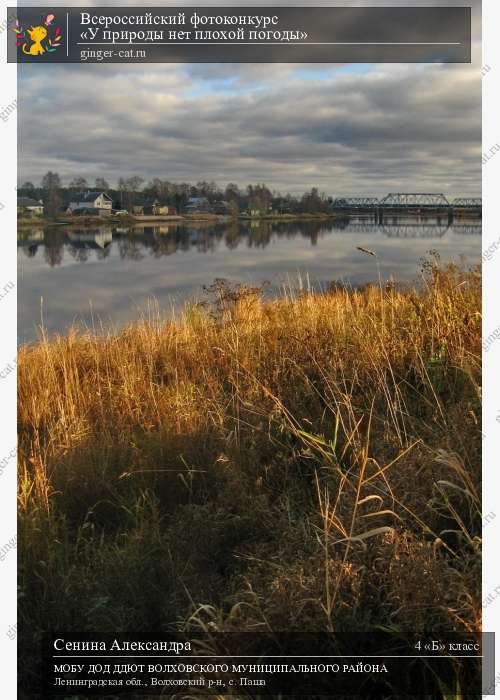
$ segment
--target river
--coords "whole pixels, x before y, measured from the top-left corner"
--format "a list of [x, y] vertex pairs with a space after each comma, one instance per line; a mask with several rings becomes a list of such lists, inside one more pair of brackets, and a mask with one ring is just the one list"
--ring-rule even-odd
[[[481, 222], [477, 220], [458, 221], [451, 225], [444, 221], [410, 218], [389, 220], [378, 226], [372, 219], [357, 219], [291, 223], [263, 221], [207, 224], [167, 224], [145, 227], [99, 227], [80, 229], [73, 227], [32, 228], [20, 231], [18, 237], [18, 331], [20, 344], [36, 340], [41, 323], [48, 333], [64, 332], [74, 323], [98, 328], [117, 328], [150, 312], [152, 301], [167, 317], [181, 310], [188, 301], [204, 299], [204, 288], [220, 277], [231, 282], [264, 286], [265, 294], [273, 296], [306, 287], [324, 291], [333, 280], [356, 286], [382, 278], [405, 282], [418, 277], [421, 258], [436, 250], [444, 261], [464, 259], [467, 264], [479, 263], [481, 253]], [[359, 247], [373, 251], [376, 256], [360, 251]]]

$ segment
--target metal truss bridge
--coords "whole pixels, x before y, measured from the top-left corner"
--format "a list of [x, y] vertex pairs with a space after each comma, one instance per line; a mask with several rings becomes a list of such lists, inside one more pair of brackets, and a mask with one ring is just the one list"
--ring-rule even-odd
[[463, 207], [474, 208], [482, 206], [482, 198], [478, 197], [462, 197], [456, 198], [450, 202], [443, 193], [391, 193], [380, 199], [373, 197], [348, 197], [336, 198], [332, 204], [332, 208], [337, 209], [365, 209], [383, 207], [407, 208], [442, 207], [446, 208], [453, 207]]
[[482, 207], [482, 198], [479, 197], [475, 198], [469, 198], [463, 197], [461, 198], [455, 198], [451, 204], [452, 207], [457, 208], [463, 207], [467, 208], [471, 208]]
[[379, 200], [375, 197], [349, 197], [345, 198], [336, 198], [331, 206], [335, 209], [364, 209], [377, 208], [379, 205]]
[[446, 197], [442, 194], [422, 193], [390, 193], [380, 201], [380, 206], [391, 208], [449, 208], [450, 204]]
[[456, 198], [450, 202], [443, 193], [390, 193], [381, 199], [374, 197], [340, 197], [335, 199], [332, 204], [332, 210], [357, 212], [361, 211], [377, 213], [390, 211], [418, 213], [446, 211], [451, 213], [455, 210], [468, 210], [480, 214], [482, 206], [482, 198], [464, 197]]

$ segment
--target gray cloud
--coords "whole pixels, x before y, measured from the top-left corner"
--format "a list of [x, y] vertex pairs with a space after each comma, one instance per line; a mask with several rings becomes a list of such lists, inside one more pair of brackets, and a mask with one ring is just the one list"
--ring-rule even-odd
[[[278, 190], [295, 192], [313, 186], [331, 194], [362, 193], [382, 194], [392, 189], [411, 191], [439, 190], [451, 195], [480, 193], [481, 143], [481, 97], [480, 66], [477, 61], [471, 65], [449, 65], [385, 64], [368, 67], [365, 74], [356, 67], [294, 64], [254, 65], [60, 65], [47, 67], [19, 65], [19, 180], [37, 180], [49, 169], [58, 171], [64, 178], [105, 176], [115, 183], [119, 176], [138, 174], [148, 179], [156, 176], [176, 181], [215, 180], [219, 183], [261, 181]], [[474, 8], [474, 36], [478, 38], [478, 4]]]

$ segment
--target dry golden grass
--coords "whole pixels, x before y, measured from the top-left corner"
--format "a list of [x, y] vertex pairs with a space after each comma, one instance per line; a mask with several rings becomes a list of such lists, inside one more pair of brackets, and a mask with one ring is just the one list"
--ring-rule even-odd
[[48, 626], [124, 634], [184, 624], [205, 634], [208, 622], [218, 630], [257, 630], [302, 629], [338, 633], [354, 627], [364, 634], [383, 628], [405, 645], [419, 635], [468, 637], [480, 634], [480, 405], [481, 301], [479, 272], [426, 263], [420, 290], [373, 286], [358, 291], [341, 289], [263, 303], [257, 291], [215, 284], [213, 305], [189, 308], [179, 322], [146, 321], [106, 337], [76, 332], [22, 348], [19, 355], [19, 493], [21, 625], [25, 630], [26, 665], [32, 667], [38, 638]]

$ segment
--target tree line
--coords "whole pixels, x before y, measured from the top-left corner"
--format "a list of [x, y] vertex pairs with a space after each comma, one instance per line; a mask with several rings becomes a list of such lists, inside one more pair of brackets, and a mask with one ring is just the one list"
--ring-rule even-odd
[[37, 186], [28, 180], [18, 188], [18, 194], [43, 201], [46, 216], [54, 217], [69, 204], [75, 194], [89, 190], [106, 192], [112, 199], [114, 208], [131, 210], [135, 203], [143, 199], [157, 199], [161, 202], [175, 207], [181, 213], [191, 197], [204, 197], [211, 207], [223, 206], [228, 212], [234, 215], [247, 210], [257, 210], [264, 213], [270, 211], [277, 213], [325, 213], [329, 211], [332, 199], [314, 187], [300, 195], [286, 194], [272, 190], [264, 183], [250, 184], [243, 188], [234, 183], [228, 183], [224, 189], [214, 182], [201, 181], [194, 184], [186, 182], [174, 182], [156, 177], [147, 183], [140, 175], [127, 178], [120, 177], [115, 188], [104, 177], [96, 177], [93, 183], [82, 177], [75, 177], [65, 186], [58, 173], [48, 171]]

